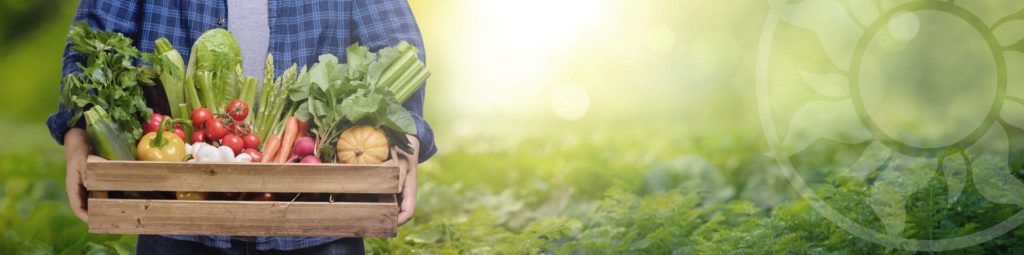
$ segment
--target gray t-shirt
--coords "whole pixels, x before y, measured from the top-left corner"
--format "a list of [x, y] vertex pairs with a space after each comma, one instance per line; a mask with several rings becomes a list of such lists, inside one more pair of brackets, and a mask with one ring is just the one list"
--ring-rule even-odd
[[269, 29], [268, 4], [267, 0], [227, 0], [228, 16], [228, 29], [238, 40], [242, 55], [243, 65], [243, 74], [256, 77], [262, 83], [264, 76], [265, 62], [268, 51], [270, 27]]
[[[257, 77], [259, 83], [263, 82], [266, 55], [268, 54], [269, 36], [269, 22], [267, 1], [257, 0], [227, 0], [228, 14], [228, 29], [238, 40], [242, 55], [243, 64], [242, 68], [245, 75]], [[232, 239], [253, 242], [257, 240], [255, 237], [232, 237]]]

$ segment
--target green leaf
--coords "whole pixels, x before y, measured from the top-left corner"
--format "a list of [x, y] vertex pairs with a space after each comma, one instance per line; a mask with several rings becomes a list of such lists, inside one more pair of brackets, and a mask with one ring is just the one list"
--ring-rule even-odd
[[294, 112], [294, 116], [303, 121], [309, 121], [314, 118], [313, 117], [309, 109], [309, 101], [307, 101], [302, 103], [296, 107], [296, 111]]
[[341, 104], [341, 110], [346, 114], [345, 118], [354, 123], [358, 122], [368, 115], [369, 115], [380, 110], [382, 96], [378, 94], [374, 94], [362, 95], [365, 90], [359, 90], [356, 95], [348, 98]]
[[414, 120], [411, 115], [410, 112], [401, 105], [393, 102], [387, 102], [386, 114], [384, 125], [395, 130], [412, 135], [416, 135], [417, 131]]

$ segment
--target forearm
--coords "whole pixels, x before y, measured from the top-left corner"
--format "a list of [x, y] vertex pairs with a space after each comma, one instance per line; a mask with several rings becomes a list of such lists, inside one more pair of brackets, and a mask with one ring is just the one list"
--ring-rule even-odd
[[81, 162], [87, 159], [90, 149], [86, 134], [84, 130], [80, 128], [73, 128], [68, 130], [64, 137], [64, 145], [66, 158], [69, 163], [74, 162]]

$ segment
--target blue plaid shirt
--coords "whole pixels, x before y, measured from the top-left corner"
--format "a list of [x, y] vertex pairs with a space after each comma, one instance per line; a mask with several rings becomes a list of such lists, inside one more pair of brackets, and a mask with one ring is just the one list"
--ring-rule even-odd
[[[333, 54], [344, 60], [344, 48], [357, 41], [376, 51], [404, 40], [423, 49], [423, 43], [418, 26], [406, 1], [362, 0], [277, 1], [270, 0], [268, 13], [270, 28], [270, 42], [268, 51], [274, 55], [277, 76], [294, 62], [299, 66], [312, 65], [320, 54]], [[166, 37], [187, 61], [192, 43], [205, 31], [217, 28], [226, 28], [231, 21], [227, 19], [226, 1], [192, 1], [178, 0], [146, 1], [82, 0], [73, 21], [85, 21], [96, 29], [119, 32], [133, 39], [137, 47], [144, 52], [154, 51], [156, 38]], [[417, 126], [421, 162], [431, 157], [436, 151], [432, 129], [423, 119], [423, 107], [424, 89], [420, 88], [403, 105], [411, 112]], [[255, 241], [259, 250], [292, 250], [314, 246], [332, 241], [337, 238], [269, 237], [257, 237]], [[73, 114], [60, 104], [57, 112], [49, 116], [47, 125], [54, 139], [63, 145], [63, 137], [70, 127], [65, 123]], [[172, 238], [199, 242], [212, 247], [225, 248], [230, 247], [230, 237], [206, 236], [167, 236]], [[70, 43], [65, 46], [62, 76], [79, 69], [75, 64], [82, 60], [81, 56], [69, 50]], [[421, 59], [425, 58], [421, 50]]]

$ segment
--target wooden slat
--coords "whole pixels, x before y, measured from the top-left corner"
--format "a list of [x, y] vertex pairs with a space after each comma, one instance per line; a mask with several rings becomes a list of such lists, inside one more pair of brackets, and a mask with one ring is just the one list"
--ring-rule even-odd
[[87, 165], [85, 180], [86, 188], [92, 191], [186, 191], [209, 192], [272, 192], [396, 194], [399, 189], [399, 166], [391, 164], [367, 165], [316, 164], [249, 164], [227, 163], [183, 163], [130, 161], [89, 161]]
[[235, 236], [327, 236], [350, 237], [396, 237], [396, 224], [398, 207], [394, 200], [394, 195], [381, 195], [384, 202], [374, 203], [357, 203], [295, 202], [288, 205], [288, 202], [222, 201], [141, 200], [125, 199], [89, 199], [89, 233], [134, 234], [230, 235]]

